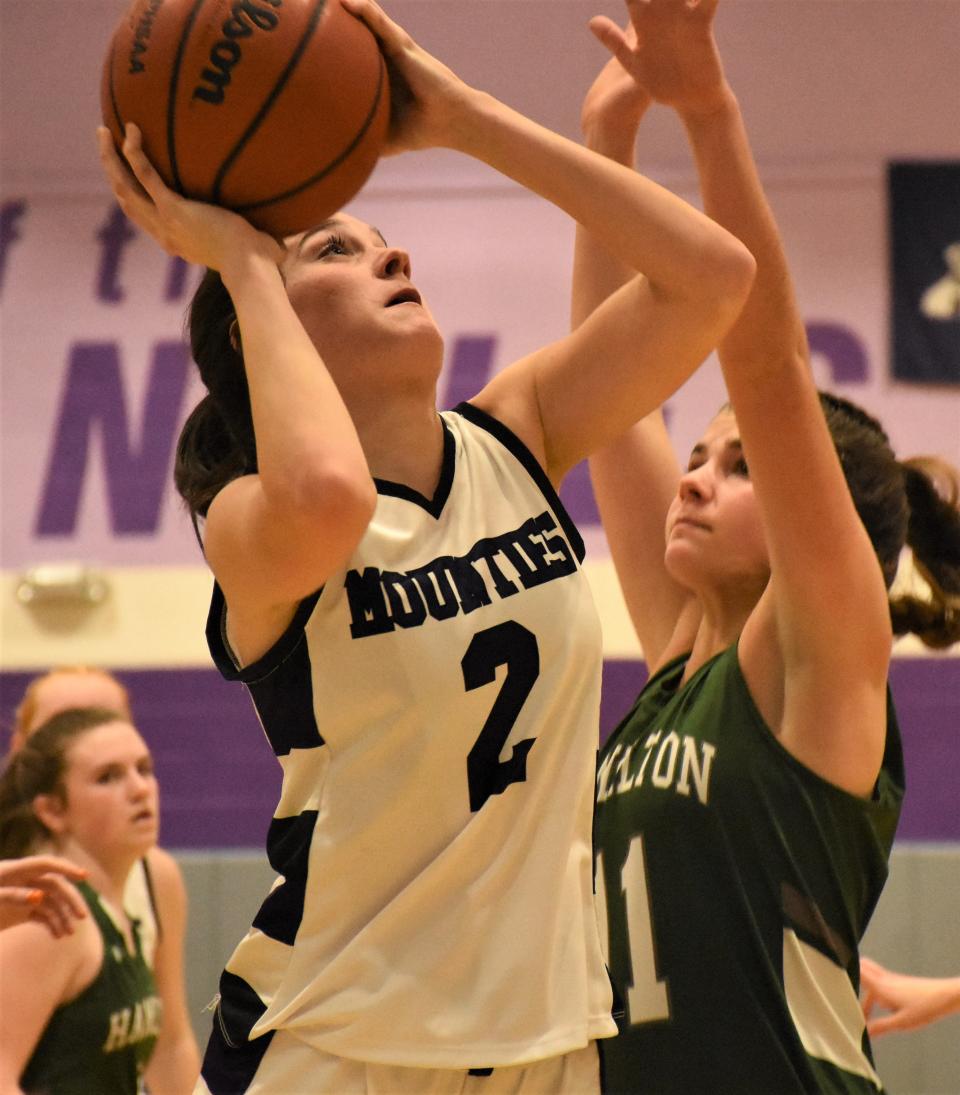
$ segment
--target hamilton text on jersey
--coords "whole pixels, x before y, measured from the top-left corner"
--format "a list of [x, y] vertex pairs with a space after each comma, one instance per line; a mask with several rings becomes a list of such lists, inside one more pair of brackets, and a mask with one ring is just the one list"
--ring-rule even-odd
[[649, 734], [640, 746], [632, 745], [625, 749], [618, 743], [602, 761], [597, 776], [597, 801], [602, 804], [614, 794], [622, 794], [641, 787], [648, 774], [651, 785], [661, 789], [672, 788], [675, 792], [689, 797], [692, 786], [701, 804], [707, 805], [712, 764], [716, 751], [715, 745], [672, 731], [665, 734], [661, 729]]
[[108, 1036], [102, 1048], [104, 1053], [116, 1052], [141, 1041], [159, 1036], [162, 1017], [162, 1003], [159, 997], [151, 996], [135, 1003], [133, 1007], [127, 1007], [111, 1013]]

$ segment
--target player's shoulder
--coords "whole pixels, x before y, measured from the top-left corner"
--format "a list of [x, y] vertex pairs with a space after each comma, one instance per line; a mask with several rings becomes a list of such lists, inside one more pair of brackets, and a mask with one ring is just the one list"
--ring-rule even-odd
[[0, 932], [0, 963], [11, 978], [27, 975], [45, 985], [51, 994], [58, 997], [57, 1006], [68, 1001], [85, 989], [95, 978], [102, 964], [104, 949], [103, 935], [93, 915], [74, 921], [70, 932], [56, 937], [44, 922], [30, 920]]
[[547, 469], [546, 439], [537, 396], [534, 371], [521, 361], [500, 372], [475, 396], [471, 398], [467, 406], [475, 409], [519, 440], [542, 468]]
[[154, 847], [147, 852], [144, 859], [152, 880], [155, 885], [167, 883], [182, 885], [182, 871], [173, 855], [160, 847]]
[[181, 918], [185, 913], [187, 896], [185, 884], [180, 866], [170, 853], [158, 847], [149, 850], [143, 861], [149, 874], [150, 889], [161, 923], [168, 922], [171, 917]]

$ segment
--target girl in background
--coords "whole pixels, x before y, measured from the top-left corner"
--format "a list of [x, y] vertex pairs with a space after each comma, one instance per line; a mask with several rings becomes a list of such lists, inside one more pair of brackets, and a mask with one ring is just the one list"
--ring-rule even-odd
[[182, 1093], [183, 1088], [167, 1086], [146, 1067], [160, 1028], [162, 1006], [133, 921], [123, 911], [123, 890], [132, 867], [155, 844], [158, 827], [158, 794], [149, 751], [135, 728], [113, 711], [86, 707], [57, 714], [30, 735], [8, 762], [0, 779], [0, 855], [19, 858], [29, 848], [43, 846], [85, 871], [85, 880], [76, 883], [90, 914], [76, 922], [73, 932], [56, 939], [43, 924], [28, 921], [0, 933], [0, 1091], [61, 1095], [136, 1095], [145, 1074], [153, 1092]]
[[[181, 872], [173, 856], [159, 847], [152, 847], [133, 866], [124, 889], [123, 906], [127, 915], [137, 922], [142, 951], [156, 978], [158, 994], [163, 1002], [162, 1024], [150, 1068], [155, 1081], [161, 1076], [159, 1091], [190, 1091], [199, 1070], [199, 1053], [187, 1010], [184, 965], [184, 951], [187, 917], [187, 896]], [[95, 707], [114, 711], [130, 723], [132, 719], [128, 692], [120, 680], [104, 669], [82, 666], [60, 666], [30, 680], [15, 713], [9, 753], [15, 753], [35, 729], [59, 712], [74, 708]]]

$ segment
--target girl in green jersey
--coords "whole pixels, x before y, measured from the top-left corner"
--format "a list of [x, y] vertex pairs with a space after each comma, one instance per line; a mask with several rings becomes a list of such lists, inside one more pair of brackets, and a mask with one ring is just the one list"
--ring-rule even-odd
[[56, 938], [41, 921], [29, 920], [0, 933], [0, 1090], [51, 1095], [135, 1095], [161, 1025], [161, 1006], [151, 972], [143, 956], [136, 924], [124, 911], [121, 897], [132, 866], [157, 842], [158, 796], [150, 752], [134, 726], [113, 712], [93, 707], [60, 712], [31, 734], [0, 776], [0, 855], [15, 858], [42, 841], [48, 849], [86, 872], [86, 880], [76, 884], [90, 914], [74, 922], [73, 931]]
[[[681, 472], [658, 414], [647, 418], [590, 462], [609, 545], [652, 678], [601, 754], [597, 790], [597, 893], [611, 971], [624, 999], [619, 1034], [603, 1048], [607, 1091], [687, 1095], [880, 1090], [858, 999], [857, 945], [883, 885], [903, 789], [901, 750], [886, 684], [893, 631], [913, 630], [936, 646], [960, 639], [960, 524], [953, 471], [933, 461], [898, 462], [879, 423], [845, 400], [818, 394], [811, 377], [806, 339], [779, 236], [755, 170], [736, 99], [725, 79], [711, 28], [717, 0], [650, 0], [629, 3], [632, 20], [626, 31], [599, 17], [592, 29], [615, 56], [586, 97], [582, 118], [588, 145], [621, 162], [632, 162], [637, 125], [652, 100], [674, 107], [685, 127], [696, 160], [706, 212], [745, 242], [759, 264], [753, 292], [718, 352], [731, 403], [715, 416]], [[622, 272], [595, 240], [580, 232], [575, 268], [574, 323], [581, 321], [622, 284]], [[887, 592], [907, 541], [932, 589], [931, 601], [899, 600], [892, 616]]]
[[[189, 1090], [199, 1070], [199, 1052], [187, 1009], [184, 961], [184, 943], [187, 919], [187, 895], [182, 873], [173, 855], [155, 845], [134, 866], [125, 885], [123, 905], [128, 914], [138, 921], [142, 950], [157, 982], [157, 990], [163, 1004], [163, 1026], [150, 1062], [149, 1080], [154, 1092]], [[20, 748], [31, 733], [59, 712], [73, 708], [96, 707], [116, 711], [126, 722], [133, 722], [129, 694], [121, 681], [106, 669], [81, 665], [60, 665], [30, 680], [15, 711], [9, 748], [11, 754]]]

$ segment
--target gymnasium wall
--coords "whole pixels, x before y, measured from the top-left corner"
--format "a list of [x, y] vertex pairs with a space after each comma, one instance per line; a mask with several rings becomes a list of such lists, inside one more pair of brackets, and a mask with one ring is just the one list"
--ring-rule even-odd
[[[163, 839], [183, 863], [192, 899], [189, 952], [191, 1008], [199, 1028], [220, 965], [255, 908], [269, 875], [259, 851], [280, 778], [242, 688], [218, 680], [202, 640], [211, 581], [170, 481], [171, 450], [180, 424], [200, 393], [181, 339], [184, 311], [199, 273], [162, 253], [121, 218], [99, 177], [93, 143], [100, 56], [124, 0], [0, 0], [0, 152], [0, 307], [2, 314], [0, 441], [0, 724], [5, 728], [26, 679], [49, 664], [84, 662], [114, 668], [131, 689], [138, 720], [157, 755], [163, 798]], [[894, 380], [890, 351], [891, 289], [887, 164], [898, 160], [960, 162], [954, 104], [960, 101], [960, 4], [955, 0], [802, 0], [721, 0], [721, 40], [792, 265], [819, 381], [882, 417], [900, 454], [937, 452], [960, 464], [960, 386]], [[412, 253], [414, 278], [448, 337], [439, 401], [447, 407], [476, 391], [498, 368], [566, 331], [572, 231], [562, 216], [493, 173], [450, 154], [428, 153], [384, 162], [351, 209]], [[868, 950], [881, 960], [931, 974], [957, 968], [960, 824], [954, 773], [960, 748], [960, 658], [955, 650], [935, 658], [908, 641], [897, 646], [891, 680], [903, 723], [909, 787], [890, 883], [868, 937]], [[583, 29], [588, 15], [622, 10], [611, 0], [395, 0], [387, 9], [459, 72], [574, 137], [580, 99], [602, 54]], [[601, 733], [608, 733], [639, 687], [644, 669], [621, 602], [583, 468], [572, 474], [562, 493], [587, 542], [589, 574], [604, 622], [606, 660]], [[892, 1090], [918, 1095], [960, 1091], [959, 1021], [878, 1045], [881, 1070]], [[643, 161], [652, 176], [692, 200], [696, 193], [681, 134], [665, 111], [653, 111], [644, 131]], [[669, 428], [683, 456], [724, 396], [713, 359], [669, 402]], [[87, 599], [51, 595], [50, 579]], [[951, 332], [960, 371], [960, 320]]]

